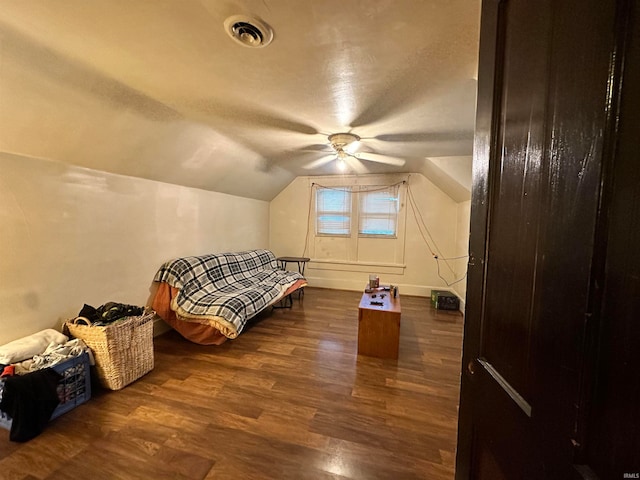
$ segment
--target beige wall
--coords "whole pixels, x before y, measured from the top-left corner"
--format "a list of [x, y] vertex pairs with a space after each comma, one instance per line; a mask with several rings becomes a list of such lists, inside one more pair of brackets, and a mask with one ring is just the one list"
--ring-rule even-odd
[[269, 231], [269, 206], [267, 202], [101, 172], [48, 161], [0, 153], [0, 282], [0, 344], [45, 328], [58, 326], [60, 321], [77, 313], [85, 302], [97, 306], [110, 300], [141, 305], [147, 301], [153, 276], [162, 262], [178, 256], [267, 247]]
[[[402, 292], [409, 294], [428, 296], [432, 288], [447, 289], [446, 284], [438, 275], [435, 261], [420, 232], [414, 213], [405, 197], [401, 207], [401, 215], [406, 215], [404, 242], [393, 245], [387, 240], [370, 240], [358, 243], [357, 258], [349, 258], [341, 246], [343, 242], [338, 240], [334, 249], [323, 243], [320, 249], [305, 247], [305, 239], [310, 246], [316, 241], [310, 212], [311, 183], [335, 182], [337, 177], [298, 177], [270, 203], [270, 248], [278, 255], [310, 256], [314, 260], [307, 266], [306, 275], [310, 285], [322, 287], [352, 290], [361, 290], [366, 283], [369, 273], [378, 273], [382, 283], [399, 285]], [[456, 236], [458, 228], [458, 204], [445, 194], [421, 174], [410, 174], [408, 184], [420, 213], [435, 242], [441, 249], [440, 255], [447, 257], [456, 256], [457, 248]], [[345, 184], [359, 184], [388, 185], [407, 178], [406, 175], [348, 176], [340, 177]], [[440, 261], [442, 275], [449, 283], [457, 277]], [[379, 245], [385, 245], [380, 254]]]
[[[470, 224], [470, 201], [458, 203], [457, 210], [456, 245], [456, 257], [465, 257], [455, 261], [455, 269], [457, 273], [457, 278], [462, 278], [466, 273], [468, 261]], [[463, 300], [463, 305], [466, 297], [466, 291], [467, 279], [465, 278], [453, 285], [453, 289], [458, 296]]]

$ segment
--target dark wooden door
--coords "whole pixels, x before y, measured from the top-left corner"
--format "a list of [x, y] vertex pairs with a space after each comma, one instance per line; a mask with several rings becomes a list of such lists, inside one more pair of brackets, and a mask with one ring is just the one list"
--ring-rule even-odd
[[616, 142], [617, 94], [622, 87], [625, 41], [633, 24], [625, 21], [636, 2], [589, 0], [485, 0], [482, 9], [480, 58], [469, 264], [456, 479], [525, 480], [587, 478], [594, 474], [587, 451], [590, 401], [597, 389], [598, 366], [592, 359], [598, 351], [601, 320], [594, 312], [601, 297], [599, 280], [605, 280], [606, 252], [600, 248], [608, 226], [602, 220], [603, 201], [608, 201], [606, 184]]
[[619, 79], [619, 85], [614, 82], [612, 90], [612, 102], [618, 106], [613, 117], [609, 155], [606, 159], [598, 234], [596, 238], [596, 251], [603, 254], [596, 266], [592, 300], [593, 326], [588, 332], [589, 344], [593, 345], [592, 354], [587, 356], [586, 378], [591, 395], [585, 401], [583, 428], [579, 441], [581, 445], [578, 461], [589, 467], [589, 471], [601, 479], [640, 478], [640, 248], [640, 115], [640, 1], [631, 1], [619, 12], [616, 31], [620, 33], [616, 56], [622, 60], [618, 66], [622, 71], [613, 77]]

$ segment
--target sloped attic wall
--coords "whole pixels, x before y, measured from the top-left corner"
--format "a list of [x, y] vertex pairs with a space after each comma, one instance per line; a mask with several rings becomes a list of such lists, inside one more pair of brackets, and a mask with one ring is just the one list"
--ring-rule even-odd
[[[52, 48], [34, 31], [19, 31], [0, 20], [0, 152], [53, 160], [83, 167], [269, 201], [294, 176], [281, 169], [266, 170], [259, 155], [229, 137], [231, 132], [211, 126], [206, 116], [180, 110], [175, 106], [147, 94], [133, 81], [133, 86], [122, 81], [118, 76], [132, 68], [127, 62], [125, 53], [115, 48], [107, 54], [102, 51], [103, 59], [118, 58], [119, 67], [113, 71], [101, 71], [86, 62]], [[153, 76], [141, 74], [138, 83], [155, 85]], [[234, 158], [229, 155], [229, 147], [235, 152]], [[76, 44], [82, 46], [82, 38], [78, 37]]]
[[0, 257], [0, 322], [0, 344], [46, 328], [57, 327], [62, 320], [74, 316], [85, 302], [97, 306], [110, 300], [140, 305], [146, 304], [154, 273], [164, 261], [179, 256], [268, 247], [268, 202], [96, 171], [49, 161], [0, 153], [0, 243], [2, 250]]

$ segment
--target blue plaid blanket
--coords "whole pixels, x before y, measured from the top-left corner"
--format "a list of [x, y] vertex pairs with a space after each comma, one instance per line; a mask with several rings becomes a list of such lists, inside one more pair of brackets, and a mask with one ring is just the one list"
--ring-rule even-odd
[[242, 330], [248, 320], [265, 308], [283, 297], [285, 291], [297, 281], [304, 278], [298, 273], [281, 270], [274, 254], [267, 250], [253, 250], [237, 253], [226, 253], [178, 258], [165, 263], [155, 275], [154, 281], [165, 282], [174, 287], [180, 289], [179, 293], [172, 301], [172, 309], [185, 320], [216, 326], [227, 338], [235, 338]]

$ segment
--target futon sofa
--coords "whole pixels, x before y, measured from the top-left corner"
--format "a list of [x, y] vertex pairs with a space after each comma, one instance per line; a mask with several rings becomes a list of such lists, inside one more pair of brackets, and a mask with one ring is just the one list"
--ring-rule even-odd
[[282, 270], [279, 265], [274, 254], [267, 250], [252, 250], [243, 252], [212, 254], [174, 259], [161, 266], [154, 278], [157, 289], [153, 298], [152, 306], [158, 315], [188, 340], [205, 345], [219, 345], [228, 339], [236, 338], [242, 331], [248, 320], [269, 306], [275, 304], [294, 291], [307, 285], [305, 280], [299, 273]]

